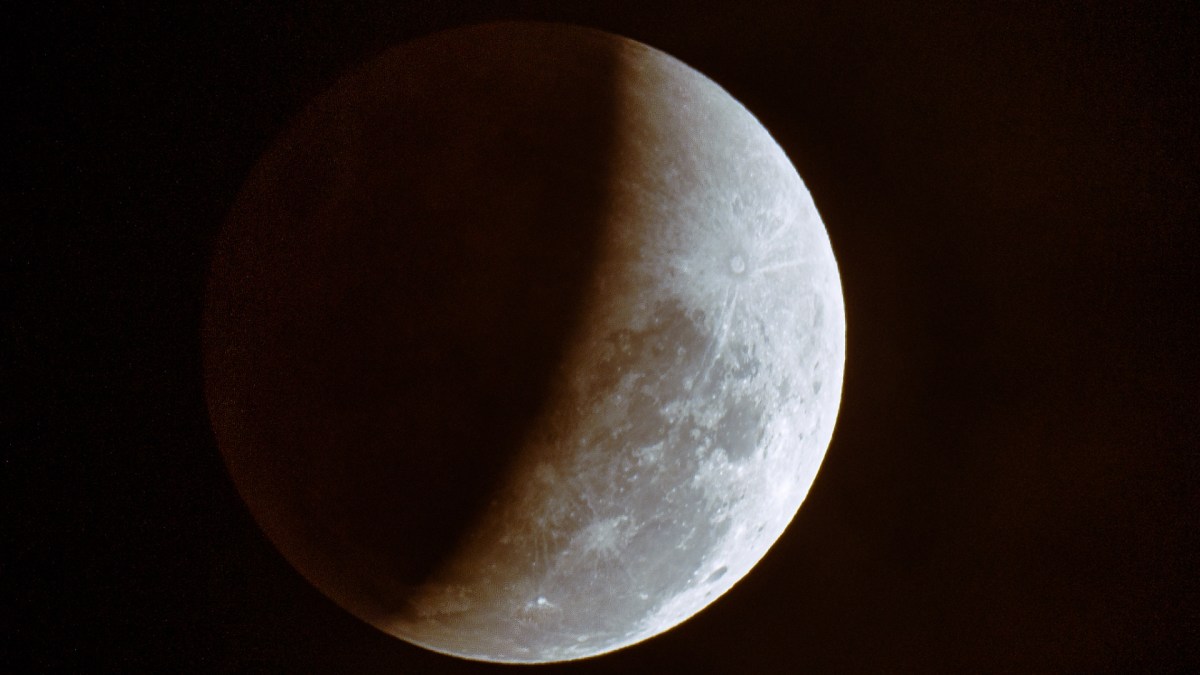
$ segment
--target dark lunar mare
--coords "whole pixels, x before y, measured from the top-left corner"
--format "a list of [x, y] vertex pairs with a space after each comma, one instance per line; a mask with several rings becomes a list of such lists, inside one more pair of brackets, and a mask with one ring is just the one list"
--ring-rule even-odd
[[310, 581], [364, 618], [400, 611], [412, 589], [433, 574], [455, 550], [520, 448], [547, 395], [555, 368], [577, 327], [605, 216], [605, 192], [613, 132], [614, 65], [610, 47], [596, 33], [535, 24], [494, 24], [427, 38], [387, 52], [318, 99], [271, 148], [248, 179], [216, 246], [206, 301], [204, 333], [207, 396], [215, 434], [239, 490], [269, 538]]

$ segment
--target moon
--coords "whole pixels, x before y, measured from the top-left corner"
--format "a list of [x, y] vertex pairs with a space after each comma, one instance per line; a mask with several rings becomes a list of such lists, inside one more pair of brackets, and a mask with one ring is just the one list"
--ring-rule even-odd
[[215, 438], [239, 493], [263, 531], [294, 568], [334, 602], [384, 632], [437, 652], [483, 661], [535, 663], [579, 659], [626, 647], [668, 630], [700, 611], [745, 576], [784, 531], [808, 492], [831, 440], [842, 389], [846, 325], [839, 277], [829, 238], [811, 196], [784, 152], [752, 114], [715, 83], [673, 57], [632, 40], [573, 26], [509, 22], [450, 30], [394, 48], [341, 79], [300, 114], [254, 167], [215, 243], [203, 322], [206, 397]]

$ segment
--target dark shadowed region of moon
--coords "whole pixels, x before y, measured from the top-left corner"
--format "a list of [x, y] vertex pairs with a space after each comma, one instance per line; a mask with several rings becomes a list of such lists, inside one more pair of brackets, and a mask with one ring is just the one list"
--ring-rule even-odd
[[621, 648], [667, 630], [702, 609], [747, 573], [785, 529], [809, 489], [832, 434], [841, 392], [845, 329], [840, 284], [829, 240], [811, 198], [787, 157], [753, 116], [714, 83], [675, 59], [633, 41], [586, 29], [547, 24], [499, 23], [445, 32], [395, 48], [344, 78], [305, 110], [254, 168], [216, 243], [204, 317], [206, 392], [216, 439], [240, 493], [265, 533], [293, 566], [333, 601], [385, 632], [440, 652], [488, 661], [539, 662], [580, 658]]

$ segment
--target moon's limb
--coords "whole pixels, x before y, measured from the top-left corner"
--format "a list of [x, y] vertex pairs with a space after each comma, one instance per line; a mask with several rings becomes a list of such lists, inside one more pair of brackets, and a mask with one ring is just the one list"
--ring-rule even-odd
[[[346, 269], [335, 248], [356, 233], [316, 227], [254, 237], [221, 261], [206, 312], [209, 405], [230, 471], [262, 527], [292, 564], [333, 600], [384, 631], [436, 651], [486, 661], [541, 662], [576, 659], [617, 649], [660, 633], [699, 611], [744, 576], [785, 529], [809, 490], [832, 434], [841, 392], [845, 329], [840, 284], [830, 244], [812, 199], [785, 154], [753, 116], [717, 85], [674, 58], [629, 40], [578, 28], [497, 23], [442, 36], [503, 49], [516, 43], [564, 52], [547, 58], [546, 77], [570, 79], [594, 62], [578, 55], [598, 50], [614, 58], [619, 89], [608, 183], [602, 187], [605, 217], [598, 261], [587, 283], [582, 316], [519, 457], [459, 548], [420, 587], [407, 588], [365, 518], [356, 532], [298, 522], [305, 517], [325, 523], [322, 505], [338, 505], [342, 492], [319, 483], [320, 476], [341, 469], [339, 461], [316, 456], [286, 479], [267, 470], [293, 471], [286, 460], [249, 461], [272, 428], [258, 428], [245, 391], [254, 385], [252, 340], [272, 347], [289, 326], [275, 315], [303, 312], [312, 296], [334, 307], [357, 292], [349, 283], [331, 284], [318, 275], [271, 278], [271, 288], [255, 283], [260, 253], [282, 266], [304, 263], [315, 269]], [[453, 50], [389, 53], [354, 77], [354, 88], [434, 99], [438, 91], [407, 75], [401, 58], [444, 59]], [[347, 138], [322, 137], [332, 147], [331, 185], [317, 216], [289, 203], [287, 215], [266, 214], [284, 225], [350, 208], [348, 149], [370, 143], [346, 130]], [[335, 128], [358, 113], [334, 95], [308, 117]], [[251, 194], [238, 225], [251, 228], [263, 209], [282, 203], [264, 178], [266, 195]], [[272, 313], [258, 325], [241, 316], [243, 292]], [[506, 208], [529, 209], [528, 200], [552, 199], [532, 186], [527, 197], [499, 199]], [[328, 433], [329, 455], [344, 452], [342, 436]], [[428, 208], [453, 209], [433, 196]], [[394, 443], [405, 443], [405, 428], [396, 428]], [[300, 289], [285, 288], [291, 277], [306, 285]], [[439, 317], [432, 303], [423, 318]]]

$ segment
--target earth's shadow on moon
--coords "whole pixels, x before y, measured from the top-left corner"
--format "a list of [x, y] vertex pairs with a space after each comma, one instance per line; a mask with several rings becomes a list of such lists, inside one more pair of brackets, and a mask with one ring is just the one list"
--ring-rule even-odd
[[[215, 434], [240, 492], [274, 544], [322, 591], [332, 582], [341, 587], [340, 599], [369, 614], [403, 611], [410, 594], [450, 559], [520, 450], [531, 425], [548, 398], [560, 362], [578, 327], [606, 216], [605, 190], [613, 146], [616, 62], [611, 50], [565, 46], [538, 52], [529, 39], [496, 46], [505, 35], [482, 30], [475, 45], [445, 44], [436, 36], [394, 50], [346, 79], [311, 105], [265, 155], [244, 187], [216, 247], [206, 303], [204, 334], [207, 391]], [[578, 58], [578, 67], [545, 67], [547, 58]], [[544, 29], [540, 41], [563, 41], [565, 33]]]

